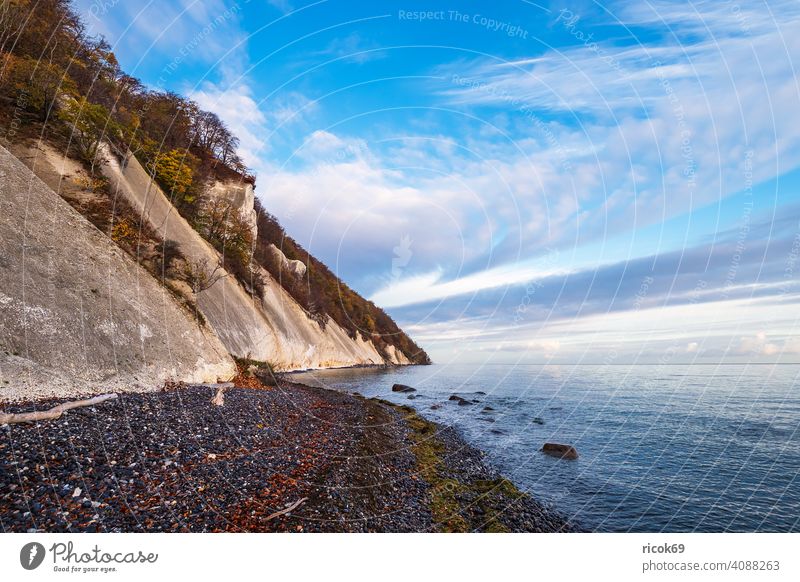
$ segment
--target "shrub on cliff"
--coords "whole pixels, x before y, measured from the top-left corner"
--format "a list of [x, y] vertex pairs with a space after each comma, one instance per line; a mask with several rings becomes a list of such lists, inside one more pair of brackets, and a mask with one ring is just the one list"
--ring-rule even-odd
[[75, 94], [76, 86], [73, 80], [67, 75], [63, 69], [52, 63], [42, 62], [30, 57], [17, 57], [7, 53], [0, 61], [0, 71], [2, 71], [2, 88], [3, 96], [12, 103], [17, 112], [31, 112], [38, 120], [45, 121], [54, 109], [59, 95], [64, 94]]
[[263, 282], [257, 272], [252, 269], [253, 245], [253, 239], [250, 225], [244, 220], [238, 209], [225, 199], [214, 199], [209, 202], [200, 206], [196, 214], [195, 227], [202, 236], [211, 243], [222, 256], [223, 266], [240, 281], [251, 294], [260, 295], [263, 291]]
[[190, 153], [176, 149], [163, 152], [158, 152], [153, 155], [148, 167], [152, 172], [155, 179], [177, 207], [189, 207], [197, 201], [197, 187], [194, 181], [195, 173], [193, 169], [197, 164], [197, 159]]
[[89, 103], [84, 97], [78, 100], [70, 100], [59, 114], [60, 118], [67, 123], [68, 140], [75, 147], [81, 159], [91, 166], [96, 160], [102, 141], [118, 139], [120, 131], [119, 126], [114, 122], [106, 108], [101, 105]]

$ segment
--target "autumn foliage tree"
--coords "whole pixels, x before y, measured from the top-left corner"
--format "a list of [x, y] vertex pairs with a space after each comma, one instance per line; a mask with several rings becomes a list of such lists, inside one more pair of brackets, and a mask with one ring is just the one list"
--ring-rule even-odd
[[261, 278], [253, 264], [253, 248], [254, 242], [251, 227], [244, 219], [239, 210], [227, 200], [215, 198], [203, 205], [197, 214], [196, 226], [201, 235], [213, 245], [221, 254], [225, 268], [230, 272], [247, 288], [256, 294], [260, 294], [263, 289]]
[[78, 100], [70, 100], [64, 108], [60, 111], [59, 115], [67, 124], [70, 142], [74, 144], [81, 158], [90, 165], [94, 164], [97, 158], [100, 147], [104, 140], [114, 140], [118, 138], [120, 131], [118, 125], [111, 117], [108, 111], [102, 105], [89, 103], [84, 97]]
[[[89, 36], [68, 0], [3, 0], [0, 4], [0, 117], [14, 117], [22, 109], [44, 125], [43, 132], [63, 133], [60, 125], [86, 121], [92, 124], [105, 110], [113, 131], [104, 132], [121, 155], [129, 148], [144, 165], [149, 165], [157, 180], [175, 193], [178, 202], [185, 203], [200, 190], [203, 182], [213, 177], [237, 175], [252, 180], [237, 153], [238, 140], [216, 114], [201, 109], [196, 103], [173, 92], [150, 90], [135, 78], [125, 74], [107, 41]], [[80, 130], [82, 143], [95, 132], [85, 127]], [[78, 114], [69, 97], [78, 98], [82, 113]], [[93, 143], [84, 143], [84, 154], [90, 155]], [[182, 211], [194, 211], [193, 203], [183, 204]]]
[[154, 178], [178, 207], [190, 206], [196, 202], [197, 196], [197, 190], [195, 186], [195, 173], [193, 169], [197, 164], [197, 158], [188, 152], [175, 149], [163, 152], [156, 152], [147, 166], [153, 172]]

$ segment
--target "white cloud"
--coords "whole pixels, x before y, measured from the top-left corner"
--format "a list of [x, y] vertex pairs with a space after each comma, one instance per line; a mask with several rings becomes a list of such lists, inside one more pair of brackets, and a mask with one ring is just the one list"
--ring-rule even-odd
[[[542, 362], [554, 358], [561, 362], [622, 363], [637, 361], [667, 364], [691, 361], [795, 361], [800, 353], [797, 318], [793, 315], [800, 306], [800, 299], [795, 298], [790, 302], [766, 303], [751, 299], [744, 299], [701, 304], [680, 305], [562, 318], [554, 311], [548, 320], [524, 325], [498, 324], [493, 317], [457, 319], [449, 322], [421, 323], [405, 326], [415, 339], [424, 345], [433, 358], [448, 358], [455, 347], [461, 354], [461, 358], [468, 361], [480, 361], [499, 344], [503, 345], [506, 362]], [[742, 331], [768, 325], [771, 333], [742, 336]], [[698, 338], [687, 345], [686, 337]], [[528, 348], [537, 345], [538, 350]]]
[[393, 282], [373, 294], [370, 298], [375, 303], [384, 307], [395, 307], [428, 302], [493, 289], [530, 282], [534, 283], [540, 279], [558, 274], [567, 275], [567, 271], [546, 266], [547, 257], [533, 261], [518, 262], [484, 270], [445, 282], [441, 281], [441, 271], [426, 274]]
[[[451, 64], [436, 71], [449, 81], [440, 93], [450, 104], [469, 106], [480, 113], [502, 111], [528, 126], [527, 135], [539, 137], [551, 154], [561, 153], [569, 158], [574, 170], [566, 173], [552, 163], [548, 169], [564, 183], [574, 176], [595, 185], [583, 191], [578, 225], [584, 236], [595, 236], [607, 228], [634, 228], [657, 222], [707, 204], [746, 188], [750, 173], [755, 184], [800, 167], [800, 125], [780, 123], [795, 114], [800, 101], [794, 66], [800, 58], [800, 4], [793, 1], [773, 3], [775, 17], [761, 7], [741, 10], [746, 14], [722, 18], [718, 4], [704, 2], [687, 4], [655, 3], [657, 15], [644, 18], [648, 3], [610, 6], [625, 23], [651, 24], [663, 15], [676, 34], [687, 33], [677, 41], [669, 34], [659, 39], [645, 38], [626, 47], [602, 42], [595, 49], [581, 45], [511, 62], [483, 59]], [[540, 119], [545, 115], [580, 124], [577, 129]], [[579, 20], [576, 26], [585, 34], [592, 32], [592, 23]], [[690, 31], [682, 28], [689, 20], [697, 24]], [[741, 31], [741, 17], [748, 23], [747, 34]], [[526, 147], [523, 152], [531, 158], [539, 154]]]
[[768, 340], [766, 333], [762, 331], [753, 336], [742, 337], [736, 350], [736, 353], [760, 356], [772, 356], [778, 354], [782, 351], [781, 346]]
[[[598, 53], [583, 46], [504, 64], [488, 61], [457, 63], [440, 70], [480, 81], [479, 88], [454, 83], [442, 93], [452, 102], [492, 106], [492, 113], [481, 118], [480, 131], [466, 130], [464, 137], [441, 135], [391, 135], [380, 151], [371, 151], [365, 143], [324, 130], [313, 131], [295, 155], [309, 164], [303, 169], [272, 168], [266, 182], [274, 211], [300, 240], [325, 249], [337, 249], [337, 260], [357, 262], [373, 273], [391, 269], [391, 250], [404, 235], [416, 241], [407, 279], [374, 282], [372, 299], [386, 306], [406, 305], [525, 282], [550, 273], [518, 259], [547, 246], [585, 247], [612, 232], [628, 232], [693, 210], [745, 188], [750, 173], [754, 184], [800, 165], [800, 126], [776, 121], [794, 115], [799, 100], [792, 67], [794, 57], [800, 58], [800, 10], [786, 9], [780, 23], [769, 22], [760, 11], [748, 11], [751, 24], [747, 36], [738, 31], [739, 20], [720, 18], [712, 4], [699, 3], [700, 16], [711, 29], [678, 42], [653, 41], [621, 48], [609, 44], [601, 47], [619, 66], [613, 68]], [[668, 25], [678, 26], [689, 17], [673, 6], [659, 4]], [[580, 125], [541, 117], [546, 110], [576, 112]], [[621, 18], [649, 25], [647, 18], [634, 10], [620, 10]], [[638, 252], [630, 247], [626, 255], [608, 259], [623, 260]], [[483, 259], [485, 272], [474, 273]], [[337, 154], [355, 149], [357, 155]]]
[[317, 109], [317, 103], [298, 92], [291, 92], [284, 95], [272, 98], [269, 104], [269, 114], [277, 126], [285, 125], [302, 121]]
[[534, 340], [528, 341], [525, 346], [528, 351], [534, 352], [538, 352], [546, 358], [552, 358], [561, 349], [561, 342], [558, 340], [550, 340], [540, 341]]

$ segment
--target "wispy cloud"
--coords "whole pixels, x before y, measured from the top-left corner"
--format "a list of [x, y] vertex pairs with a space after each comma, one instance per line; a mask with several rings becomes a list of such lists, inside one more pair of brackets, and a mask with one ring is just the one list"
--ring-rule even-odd
[[483, 270], [447, 281], [442, 281], [442, 272], [438, 271], [407, 278], [394, 282], [374, 293], [370, 299], [376, 303], [388, 307], [395, 307], [423, 303], [510, 286], [514, 286], [555, 276], [568, 274], [565, 270], [548, 266], [549, 258], [545, 257], [534, 261], [523, 261]]
[[137, 59], [127, 68], [130, 73], [138, 74], [138, 68], [145, 63], [155, 60], [173, 62], [177, 57], [182, 66], [191, 63], [213, 64], [225, 54], [228, 60], [234, 58], [230, 53], [231, 48], [244, 42], [246, 35], [241, 26], [240, 19], [243, 1], [237, 0], [181, 0], [174, 2], [153, 2], [141, 3], [119, 2], [101, 2], [97, 0], [77, 0], [76, 4], [79, 12], [83, 17], [90, 33], [102, 34], [110, 39], [118, 50], [122, 47], [137, 55]]
[[371, 42], [365, 39], [358, 32], [354, 32], [342, 37], [338, 37], [332, 40], [323, 50], [314, 52], [313, 57], [327, 57], [333, 59], [344, 59], [352, 61], [359, 64], [381, 59], [386, 58], [386, 54], [377, 43]]

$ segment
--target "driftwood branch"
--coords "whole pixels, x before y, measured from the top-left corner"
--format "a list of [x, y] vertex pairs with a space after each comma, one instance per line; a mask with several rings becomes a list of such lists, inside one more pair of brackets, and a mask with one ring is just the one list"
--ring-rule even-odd
[[308, 498], [302, 498], [286, 508], [276, 512], [268, 516], [265, 521], [269, 521], [292, 511], [308, 500]]
[[230, 382], [215, 384], [204, 384], [200, 386], [217, 387], [217, 391], [215, 395], [211, 400], [211, 403], [216, 406], [224, 406], [224, 392], [228, 389], [234, 387], [234, 383]]
[[58, 419], [64, 413], [69, 410], [77, 408], [92, 406], [119, 397], [114, 393], [97, 396], [85, 400], [66, 402], [47, 410], [24, 413], [12, 413], [8, 414], [0, 413], [0, 425]]

